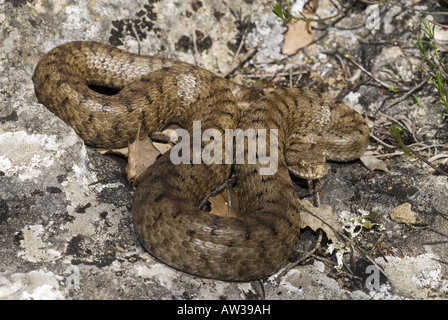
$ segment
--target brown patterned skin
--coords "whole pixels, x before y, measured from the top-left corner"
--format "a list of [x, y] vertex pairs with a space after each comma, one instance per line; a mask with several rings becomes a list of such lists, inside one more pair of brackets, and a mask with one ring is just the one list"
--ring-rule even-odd
[[[135, 139], [139, 125], [144, 135], [161, 129], [169, 123], [178, 123], [191, 133], [193, 120], [201, 120], [202, 130], [210, 128], [218, 129], [224, 136], [224, 129], [278, 129], [278, 169], [274, 175], [259, 175], [262, 164], [235, 164], [233, 168], [238, 178], [238, 194], [241, 211], [239, 217], [221, 217], [199, 210], [198, 203], [232, 174], [231, 164], [172, 164], [169, 151], [145, 172], [135, 191], [133, 207], [134, 226], [140, 242], [154, 257], [179, 270], [203, 277], [235, 281], [247, 281], [266, 277], [278, 271], [293, 255], [298, 239], [300, 227], [300, 207], [289, 172], [305, 178], [318, 178], [326, 173], [325, 160], [346, 161], [357, 159], [365, 150], [368, 143], [369, 130], [363, 117], [344, 105], [325, 100], [318, 94], [297, 89], [277, 90], [254, 102], [241, 118], [228, 82], [208, 71], [183, 62], [128, 53], [112, 46], [93, 42], [72, 42], [61, 45], [48, 53], [38, 63], [33, 77], [37, 98], [78, 133], [87, 144], [97, 147], [122, 147]], [[104, 95], [90, 89], [89, 84], [120, 89], [116, 95]], [[267, 143], [267, 154], [271, 153]]]

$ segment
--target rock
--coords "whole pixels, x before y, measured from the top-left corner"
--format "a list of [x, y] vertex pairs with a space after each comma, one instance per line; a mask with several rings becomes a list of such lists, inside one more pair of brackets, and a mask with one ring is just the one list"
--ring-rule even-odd
[[[280, 86], [289, 85], [315, 90], [342, 99], [351, 92], [354, 107], [362, 113], [373, 115], [392, 94], [376, 86], [364, 73], [350, 83], [356, 69], [343, 58], [347, 51], [368, 69], [391, 83], [406, 81], [409, 86], [419, 82], [419, 72], [414, 72], [411, 80], [409, 70], [417, 70], [420, 60], [415, 44], [424, 12], [437, 10], [432, 2], [422, 2], [417, 7], [405, 0], [392, 4], [385, 2], [378, 5], [381, 14], [380, 29], [373, 32], [365, 27], [366, 13], [363, 6], [355, 6], [337, 21], [311, 22], [315, 41], [289, 58], [281, 53], [285, 26], [271, 12], [271, 1], [207, 1], [137, 0], [133, 1], [109, 0], [90, 1], [60, 0], [39, 1], [25, 0], [0, 0], [0, 84], [0, 299], [251, 299], [263, 297], [267, 299], [365, 299], [377, 297], [362, 282], [337, 275], [331, 265], [307, 263], [296, 267], [277, 282], [274, 277], [262, 281], [264, 296], [250, 283], [229, 283], [198, 278], [172, 269], [154, 259], [139, 244], [134, 234], [131, 213], [133, 189], [126, 179], [126, 161], [120, 158], [100, 154], [86, 146], [74, 132], [36, 100], [32, 79], [33, 71], [40, 57], [58, 44], [74, 40], [92, 40], [110, 43], [129, 51], [175, 58], [194, 63], [221, 75], [232, 68], [235, 54], [240, 47], [240, 56], [261, 44], [256, 53], [233, 74], [242, 74], [243, 83]], [[422, 268], [415, 275], [419, 284], [412, 290], [386, 287], [388, 299], [407, 297], [413, 298], [448, 297], [442, 289], [446, 283], [448, 248], [445, 237], [448, 227], [445, 216], [448, 205], [446, 177], [431, 174], [428, 168], [420, 169], [407, 157], [397, 157], [392, 160], [385, 159], [389, 172], [368, 170], [358, 161], [343, 164], [329, 163], [329, 174], [319, 192], [321, 203], [331, 207], [336, 216], [352, 207], [361, 207], [377, 212], [376, 218], [388, 229], [383, 241], [387, 246], [389, 237], [406, 255], [418, 257], [431, 251], [431, 260], [442, 262], [429, 271], [437, 271], [435, 279], [421, 277]], [[390, 116], [407, 115], [413, 119], [424, 142], [440, 144], [448, 141], [446, 121], [438, 114], [437, 93], [427, 86], [418, 93], [421, 106], [410, 98], [383, 111]], [[426, 215], [432, 231], [416, 230], [406, 238], [386, 216], [396, 204], [411, 202], [415, 211]], [[307, 251], [316, 245], [316, 234], [304, 230], [299, 245], [301, 250]], [[317, 14], [321, 17], [337, 14], [333, 1], [320, 0]], [[410, 283], [413, 278], [400, 273], [390, 273], [392, 283]], [[375, 244], [380, 234], [365, 232], [363, 247]], [[295, 180], [297, 191], [303, 191], [300, 181]], [[376, 141], [371, 140], [371, 148], [377, 148]], [[395, 50], [386, 50], [383, 44]], [[427, 285], [439, 288], [434, 291]]]
[[415, 224], [417, 221], [416, 214], [411, 209], [411, 204], [407, 203], [402, 204], [396, 207], [390, 212], [390, 216], [393, 221], [400, 223], [404, 223], [408, 225]]

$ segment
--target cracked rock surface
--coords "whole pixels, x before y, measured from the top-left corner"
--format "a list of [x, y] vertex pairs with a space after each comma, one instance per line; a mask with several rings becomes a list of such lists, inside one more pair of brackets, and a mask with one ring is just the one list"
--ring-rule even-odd
[[[366, 28], [366, 6], [358, 2], [344, 15], [332, 23], [312, 23], [315, 42], [291, 56], [284, 56], [281, 51], [286, 26], [272, 14], [271, 1], [141, 0], [134, 1], [112, 0], [4, 0], [0, 5], [0, 188], [0, 299], [253, 299], [263, 297], [267, 299], [410, 299], [446, 298], [448, 289], [447, 275], [448, 189], [447, 177], [436, 173], [430, 168], [417, 166], [417, 160], [401, 155], [385, 158], [388, 171], [370, 171], [359, 161], [347, 164], [332, 163], [319, 192], [321, 203], [332, 206], [336, 218], [344, 211], [356, 212], [360, 209], [377, 213], [374, 222], [383, 225], [383, 230], [363, 230], [358, 244], [387, 273], [374, 288], [366, 285], [366, 270], [371, 263], [356, 251], [352, 260], [345, 255], [346, 270], [335, 272], [336, 257], [324, 254], [327, 244], [324, 237], [321, 248], [315, 254], [326, 259], [313, 258], [283, 274], [262, 281], [263, 291], [253, 283], [231, 283], [198, 278], [175, 270], [157, 261], [140, 246], [133, 231], [131, 212], [133, 189], [126, 179], [126, 161], [119, 157], [99, 154], [89, 147], [67, 126], [36, 100], [31, 76], [40, 57], [55, 46], [73, 40], [92, 40], [110, 43], [129, 51], [175, 58], [195, 64], [222, 75], [231, 69], [236, 51], [241, 56], [259, 45], [255, 54], [233, 73], [234, 80], [266, 87], [274, 83], [297, 86], [322, 92], [338, 98], [369, 118], [372, 126], [380, 119], [407, 118], [415, 128], [415, 138], [426, 145], [437, 145], [439, 153], [447, 150], [447, 121], [439, 114], [438, 93], [428, 84], [418, 92], [420, 106], [411, 97], [386, 108], [396, 97], [363, 74], [356, 76], [356, 68], [343, 58], [347, 51], [368, 70], [386, 82], [413, 88], [422, 80], [417, 70], [421, 57], [415, 46], [421, 18], [430, 16], [440, 23], [447, 23], [435, 13], [445, 10], [437, 1], [420, 1], [418, 5], [405, 1], [380, 6], [379, 29]], [[393, 209], [406, 203], [420, 224], [416, 226], [399, 223], [389, 217]], [[331, 2], [321, 0], [318, 13], [321, 17], [335, 14]], [[313, 243], [318, 239], [314, 232], [305, 229], [303, 243]], [[385, 148], [371, 138], [371, 151]], [[300, 181], [295, 180], [298, 192], [302, 190]], [[409, 143], [415, 142], [410, 134]], [[443, 160], [435, 164], [443, 166]]]

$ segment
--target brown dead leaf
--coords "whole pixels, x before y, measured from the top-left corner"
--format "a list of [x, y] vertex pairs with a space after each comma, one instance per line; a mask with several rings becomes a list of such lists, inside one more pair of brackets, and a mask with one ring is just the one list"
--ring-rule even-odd
[[[303, 20], [298, 20], [296, 21], [291, 21], [287, 24], [288, 30], [284, 37], [284, 43], [282, 49], [282, 53], [286, 55], [292, 55], [296, 53], [301, 49], [305, 47], [314, 41], [312, 30], [310, 24]], [[305, 7], [302, 13], [307, 18], [311, 18], [314, 16], [317, 5], [313, 4]], [[313, 2], [309, 3], [312, 4]]]
[[302, 20], [292, 21], [287, 24], [288, 30], [284, 37], [284, 43], [282, 49], [282, 53], [289, 56], [294, 54], [311, 43], [314, 40], [311, 28], [306, 22]]
[[128, 155], [128, 147], [123, 147], [125, 148], [111, 149], [99, 149], [101, 148], [95, 149], [98, 153], [99, 153], [103, 155], [107, 154], [111, 154], [121, 156], [127, 157]]
[[[128, 181], [138, 182], [139, 178], [146, 170], [149, 167], [155, 162], [159, 155], [165, 153], [173, 147], [170, 143], [165, 143], [153, 142], [151, 138], [147, 136], [143, 138], [139, 138], [140, 134], [140, 129], [139, 127], [136, 140], [128, 145], [128, 153], [127, 176]], [[153, 134], [161, 140], [169, 142], [172, 129], [169, 129]]]
[[[301, 205], [306, 210], [301, 210], [300, 214], [301, 222], [301, 228], [310, 227], [314, 232], [321, 228], [326, 234], [328, 239], [334, 243], [338, 242], [341, 238], [337, 234], [330, 226], [331, 226], [342, 232], [340, 225], [335, 218], [331, 206], [325, 205], [318, 207], [313, 206], [310, 201], [306, 200], [301, 200]], [[314, 215], [310, 213], [307, 211], [311, 211]], [[318, 218], [313, 215], [319, 216]], [[325, 221], [326, 223], [322, 222]]]
[[163, 154], [168, 151], [172, 148], [172, 145], [168, 143], [153, 142], [154, 147], [162, 154]]
[[385, 162], [377, 158], [372, 154], [368, 152], [365, 152], [360, 158], [361, 162], [370, 170], [372, 171], [377, 170], [381, 170], [386, 172], [390, 172], [389, 171]]
[[[228, 201], [228, 197], [227, 190], [223, 190], [221, 193], [208, 199], [211, 204], [211, 209], [210, 213], [220, 216], [227, 217], [229, 216]], [[232, 217], [238, 216], [239, 210], [237, 193], [231, 188], [229, 190], [231, 199]]]
[[155, 162], [157, 158], [161, 153], [154, 145], [151, 139], [147, 136], [142, 139], [137, 139], [132, 143], [128, 145], [129, 151], [128, 161], [127, 168], [127, 177], [128, 181], [132, 181], [136, 182], [144, 171]]

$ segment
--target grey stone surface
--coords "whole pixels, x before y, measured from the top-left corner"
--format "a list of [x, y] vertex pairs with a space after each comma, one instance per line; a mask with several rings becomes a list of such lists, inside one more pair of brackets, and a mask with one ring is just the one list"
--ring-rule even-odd
[[[259, 75], [261, 84], [271, 81], [289, 83], [289, 69], [300, 71], [293, 80], [295, 85], [321, 91], [344, 100], [357, 110], [370, 116], [372, 122], [382, 117], [378, 110], [391, 117], [407, 116], [415, 124], [417, 137], [425, 143], [442, 145], [438, 151], [446, 151], [447, 123], [438, 113], [437, 94], [430, 85], [419, 91], [420, 107], [410, 98], [387, 109], [381, 104], [396, 98], [362, 74], [355, 82], [348, 81], [356, 70], [342, 57], [348, 51], [369, 70], [385, 81], [405, 86], [415, 86], [418, 82], [419, 54], [414, 45], [420, 26], [420, 18], [442, 9], [430, 1], [418, 6], [406, 1], [380, 6], [380, 30], [371, 30], [365, 27], [366, 7], [359, 3], [334, 24], [312, 23], [316, 42], [289, 58], [280, 53], [285, 27], [271, 12], [270, 1], [193, 1], [53, 0], [4, 0], [0, 5], [0, 200], [0, 299], [243, 299], [260, 297], [255, 283], [229, 283], [198, 278], [172, 269], [153, 259], [138, 243], [133, 231], [131, 213], [133, 188], [126, 181], [125, 160], [112, 156], [102, 156], [86, 146], [75, 133], [37, 101], [31, 78], [36, 64], [42, 55], [57, 45], [72, 40], [94, 40], [113, 44], [130, 51], [176, 58], [199, 65], [222, 75], [231, 68], [235, 51], [244, 37], [243, 53], [264, 41], [258, 51], [236, 74]], [[360, 208], [378, 213], [375, 221], [385, 226], [383, 231], [363, 231], [359, 242], [385, 271], [388, 279], [378, 289], [368, 290], [362, 277], [362, 255], [355, 253], [356, 266], [351, 265], [347, 254], [345, 262], [360, 279], [346, 272], [336, 273], [332, 265], [315, 259], [293, 269], [283, 276], [274, 276], [262, 282], [266, 299], [422, 299], [447, 297], [447, 177], [433, 174], [433, 169], [417, 167], [417, 161], [405, 156], [397, 156], [386, 159], [389, 172], [376, 171], [372, 173], [358, 161], [348, 164], [330, 164], [329, 175], [320, 192], [321, 202], [332, 206], [336, 216], [345, 211]], [[402, 203], [410, 203], [419, 220], [427, 223], [426, 227], [411, 227], [396, 223], [388, 217], [391, 210]], [[319, 15], [328, 16], [332, 10], [328, 1], [321, 1]], [[303, 234], [315, 241], [316, 235], [306, 230]], [[381, 148], [376, 141], [371, 140], [371, 150]], [[318, 255], [335, 261], [334, 256], [324, 255], [323, 251]]]

